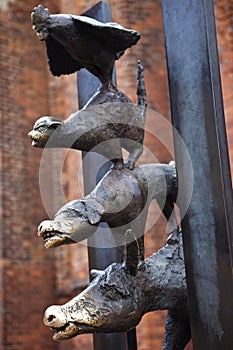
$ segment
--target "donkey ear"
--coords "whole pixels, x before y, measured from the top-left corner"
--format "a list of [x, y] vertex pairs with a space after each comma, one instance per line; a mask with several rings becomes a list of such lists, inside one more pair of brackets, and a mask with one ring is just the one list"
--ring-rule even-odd
[[83, 202], [85, 206], [86, 212], [85, 212], [89, 221], [92, 225], [99, 223], [101, 219], [104, 212], [104, 210], [103, 206], [94, 200], [93, 199], [89, 199], [84, 201]]
[[94, 225], [100, 222], [101, 218], [101, 214], [100, 216], [99, 213], [95, 211], [91, 212], [87, 212], [87, 216], [90, 223], [90, 224]]

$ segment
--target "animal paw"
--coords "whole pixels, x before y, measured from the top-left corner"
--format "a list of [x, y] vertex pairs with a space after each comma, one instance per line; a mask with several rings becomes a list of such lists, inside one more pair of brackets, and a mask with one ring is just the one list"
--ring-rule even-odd
[[124, 168], [126, 168], [130, 170], [133, 170], [134, 168], [135, 163], [131, 161], [126, 161], [125, 165], [124, 163]]

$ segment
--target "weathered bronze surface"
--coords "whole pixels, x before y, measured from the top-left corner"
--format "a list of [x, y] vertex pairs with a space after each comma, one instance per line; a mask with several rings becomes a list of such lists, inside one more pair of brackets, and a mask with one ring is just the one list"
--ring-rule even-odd
[[93, 150], [104, 155], [108, 159], [114, 161], [116, 167], [123, 168], [122, 150], [121, 146], [128, 150], [129, 154], [125, 164], [128, 168], [133, 169], [135, 163], [140, 156], [143, 150], [144, 128], [146, 116], [146, 97], [143, 72], [143, 69], [139, 61], [138, 66], [138, 84], [137, 88], [138, 98], [138, 106], [134, 105], [127, 96], [111, 84], [106, 85], [101, 87], [84, 108], [73, 114], [63, 122], [55, 118], [46, 116], [38, 119], [29, 135], [32, 140], [33, 147], [48, 148], [60, 147], [65, 148], [71, 148], [87, 152]]
[[31, 15], [33, 27], [37, 35], [40, 40], [45, 40], [49, 66], [53, 75], [59, 76], [62, 74], [68, 74], [76, 72], [82, 68], [86, 68], [93, 74], [97, 76], [103, 84], [108, 84], [112, 79], [112, 73], [115, 60], [121, 57], [126, 49], [135, 44], [140, 38], [140, 34], [133, 30], [129, 30], [124, 28], [118, 24], [114, 23], [108, 23], [104, 24], [88, 17], [82, 16], [76, 16], [63, 14], [51, 15], [48, 10], [41, 5], [35, 7]]
[[91, 236], [95, 231], [98, 223], [102, 221], [108, 223], [113, 228], [117, 245], [124, 245], [123, 236], [127, 228], [131, 228], [141, 236], [143, 233], [140, 229], [143, 225], [141, 213], [143, 209], [147, 210], [147, 208], [153, 199], [156, 199], [167, 219], [170, 219], [172, 238], [176, 239], [178, 229], [176, 219], [172, 212], [177, 193], [176, 174], [175, 168], [169, 165], [152, 164], [135, 167], [133, 171], [125, 168], [121, 170], [115, 169], [110, 170], [100, 181], [93, 191], [82, 199], [72, 201], [61, 208], [56, 214], [54, 220], [46, 220], [41, 223], [38, 228], [38, 235], [44, 239], [46, 248], [54, 247], [59, 245], [79, 242]]
[[[91, 193], [81, 199], [69, 202], [56, 213], [54, 220], [43, 221], [38, 228], [38, 235], [44, 239], [46, 248], [56, 247], [65, 244], [77, 243], [92, 235], [100, 222], [106, 222], [111, 227], [117, 246], [126, 246], [126, 256], [124, 264], [113, 263], [104, 271], [92, 271], [94, 279], [84, 291], [66, 304], [51, 306], [45, 312], [44, 323], [56, 331], [54, 339], [59, 340], [68, 339], [82, 333], [127, 331], [136, 326], [144, 314], [153, 310], [168, 309], [165, 339], [163, 350], [183, 350], [190, 338], [190, 328], [187, 308], [186, 287], [182, 241], [174, 211], [174, 205], [178, 191], [175, 167], [170, 165], [160, 164], [150, 164], [133, 167], [143, 151], [144, 130], [147, 102], [142, 65], [138, 62], [138, 84], [137, 88], [138, 106], [134, 105], [129, 98], [112, 84], [112, 73], [115, 60], [120, 58], [126, 49], [137, 43], [140, 37], [138, 32], [126, 29], [117, 24], [109, 23], [103, 24], [87, 17], [60, 14], [52, 15], [40, 4], [32, 13], [33, 27], [39, 39], [45, 41], [49, 66], [53, 75], [70, 74], [85, 68], [98, 77], [102, 84], [97, 92], [82, 109], [63, 121], [47, 116], [38, 119], [29, 135], [33, 146], [43, 148], [71, 148], [83, 151], [93, 151], [103, 154], [108, 159], [113, 161], [115, 165], [100, 181]], [[148, 207], [154, 198], [169, 222], [171, 234], [165, 247], [144, 261], [140, 260], [142, 250], [140, 244], [144, 229]], [[123, 167], [122, 147], [130, 153]]]
[[[140, 321], [142, 316], [149, 311], [166, 309], [173, 310], [173, 318], [178, 322], [172, 323], [171, 316], [167, 328], [166, 341], [163, 349], [183, 349], [190, 338], [190, 332], [187, 311], [185, 268], [184, 267], [183, 252], [181, 235], [179, 235], [179, 243], [175, 244], [168, 243], [166, 246], [148, 258], [144, 262], [140, 261], [137, 267], [136, 272], [132, 274], [130, 268], [131, 262], [127, 264], [128, 255], [124, 264], [112, 264], [104, 271], [92, 271], [95, 278], [83, 292], [65, 304], [60, 306], [56, 305], [50, 307], [45, 311], [44, 320], [45, 325], [50, 327], [55, 330], [54, 339], [59, 340], [70, 338], [83, 333], [122, 331], [128, 330], [136, 326]], [[172, 332], [169, 330], [172, 324]]]

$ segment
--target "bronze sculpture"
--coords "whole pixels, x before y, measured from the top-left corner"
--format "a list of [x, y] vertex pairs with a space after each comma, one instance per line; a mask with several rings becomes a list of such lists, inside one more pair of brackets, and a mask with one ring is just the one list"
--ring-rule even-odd
[[[112, 83], [112, 73], [115, 60], [120, 58], [127, 48], [137, 43], [140, 38], [140, 34], [133, 30], [128, 30], [115, 23], [102, 23], [87, 17], [58, 14], [59, 15], [50, 15], [49, 11], [41, 5], [35, 7], [31, 15], [33, 27], [39, 39], [45, 41], [49, 63], [52, 74], [57, 75], [74, 73], [81, 68], [85, 68], [98, 77], [103, 84], [99, 90], [82, 110], [70, 116], [65, 122], [49, 117], [43, 117], [38, 120], [29, 135], [33, 140], [32, 144], [36, 147], [60, 147], [73, 148], [85, 151], [89, 151], [101, 143], [110, 139], [122, 139], [104, 144], [102, 149], [97, 148], [97, 152], [103, 153], [104, 148], [106, 157], [114, 162], [117, 168], [123, 168], [121, 144], [129, 151], [129, 156], [126, 162], [126, 166], [132, 169], [135, 163], [142, 153], [143, 146], [146, 102], [143, 72], [142, 66], [138, 62], [138, 111], [127, 96], [116, 88]], [[46, 143], [52, 134], [53, 138], [50, 143]]]
[[137, 238], [143, 235], [144, 226], [141, 214], [144, 208], [146, 210], [153, 199], [156, 199], [170, 224], [172, 233], [170, 239], [175, 242], [178, 234], [178, 227], [173, 210], [177, 194], [176, 173], [175, 168], [169, 165], [155, 164], [148, 164], [135, 167], [133, 171], [126, 169], [119, 170], [115, 169], [110, 170], [100, 181], [93, 191], [82, 199], [69, 202], [56, 213], [54, 220], [46, 220], [41, 223], [38, 228], [38, 235], [45, 239], [45, 248], [55, 247], [63, 244], [67, 244], [79, 242], [91, 236], [95, 231], [98, 223], [102, 221], [107, 222], [109, 226], [113, 228], [118, 245], [123, 245], [122, 237], [128, 226], [137, 232]]
[[104, 24], [88, 17], [59, 14], [57, 15], [50, 15], [49, 10], [40, 5], [35, 7], [32, 13], [32, 23], [37, 35], [40, 40], [45, 40], [49, 62], [49, 66], [53, 75], [70, 74], [84, 68], [88, 69], [91, 73], [97, 76], [103, 84], [108, 85], [112, 80], [112, 73], [115, 60], [120, 58], [124, 53], [126, 49], [135, 44], [140, 38], [140, 34], [133, 30], [128, 30], [115, 23], [108, 23]]
[[[112, 84], [112, 73], [115, 60], [121, 57], [126, 49], [137, 43], [140, 37], [139, 33], [111, 23], [104, 24], [83, 16], [61, 15], [52, 15], [40, 4], [32, 13], [33, 28], [39, 39], [45, 41], [50, 69], [53, 75], [70, 74], [84, 67], [100, 79], [102, 86], [83, 109], [77, 112], [64, 121], [51, 117], [43, 117], [37, 120], [29, 135], [32, 139], [32, 146], [43, 148], [52, 148], [61, 147], [87, 151], [93, 150], [102, 153], [116, 164], [101, 180], [92, 192], [83, 198], [66, 204], [56, 214], [54, 220], [45, 220], [38, 226], [38, 235], [44, 239], [46, 248], [56, 247], [66, 244], [76, 243], [92, 235], [101, 221], [107, 222], [114, 232], [117, 245], [126, 245], [126, 258], [124, 264], [112, 264], [103, 272], [94, 271], [95, 278], [82, 293], [64, 305], [48, 307], [45, 314], [44, 323], [56, 331], [54, 339], [58, 340], [67, 339], [82, 333], [122, 331], [128, 330], [137, 325], [144, 313], [154, 310], [167, 309], [168, 313], [165, 340], [163, 350], [183, 349], [191, 337], [187, 307], [186, 286], [181, 236], [174, 211], [178, 188], [175, 168], [169, 165], [150, 164], [133, 167], [142, 153], [147, 104], [142, 65], [138, 62], [138, 106], [134, 106], [130, 99]], [[140, 261], [141, 237], [144, 232], [145, 220], [148, 207], [152, 199], [156, 199], [163, 213], [169, 222], [171, 234], [165, 247], [153, 255], [144, 262]], [[130, 152], [124, 168], [121, 146]]]
[[103, 86], [98, 91], [90, 100], [84, 108], [73, 114], [63, 122], [53, 117], [43, 117], [38, 119], [29, 135], [32, 140], [33, 147], [48, 148], [62, 147], [65, 148], [71, 148], [83, 151], [89, 151], [93, 150], [102, 154], [115, 163], [115, 167], [119, 168], [123, 168], [122, 147], [129, 151], [129, 156], [124, 165], [132, 170], [143, 150], [144, 128], [146, 116], [146, 99], [142, 65], [138, 61], [138, 106], [134, 105], [127, 96], [111, 84], [107, 88]]
[[136, 326], [140, 321], [142, 316], [147, 312], [155, 310], [160, 310], [169, 309], [172, 317], [168, 318], [166, 338], [163, 350], [176, 349], [183, 349], [190, 339], [190, 331], [188, 319], [185, 271], [184, 265], [181, 233], [179, 236], [179, 244], [174, 245], [169, 243], [159, 251], [148, 258], [144, 261], [137, 261], [137, 255], [135, 254], [135, 259], [138, 264], [135, 273], [130, 272], [130, 264], [127, 264], [127, 260], [132, 257], [126, 256], [126, 262], [122, 264], [112, 264], [104, 271], [93, 271], [93, 277], [96, 277], [83, 292], [65, 304], [51, 306], [45, 311], [44, 320], [45, 325], [55, 331], [54, 339], [59, 340], [69, 339], [79, 334], [99, 332], [126, 331]]

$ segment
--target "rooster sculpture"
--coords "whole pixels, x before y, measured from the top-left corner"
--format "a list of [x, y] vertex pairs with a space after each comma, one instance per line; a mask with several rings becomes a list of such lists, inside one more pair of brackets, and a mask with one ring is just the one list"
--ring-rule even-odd
[[107, 85], [111, 82], [113, 69], [115, 61], [123, 55], [126, 49], [137, 43], [140, 38], [140, 34], [136, 31], [132, 30], [128, 30], [116, 23], [103, 23], [85, 16], [78, 16], [63, 14], [50, 15], [48, 9], [41, 5], [35, 7], [31, 15], [33, 28], [41, 41], [45, 41], [47, 52], [49, 66], [53, 75], [57, 76], [74, 73], [84, 67], [93, 74], [98, 77], [103, 85]]

